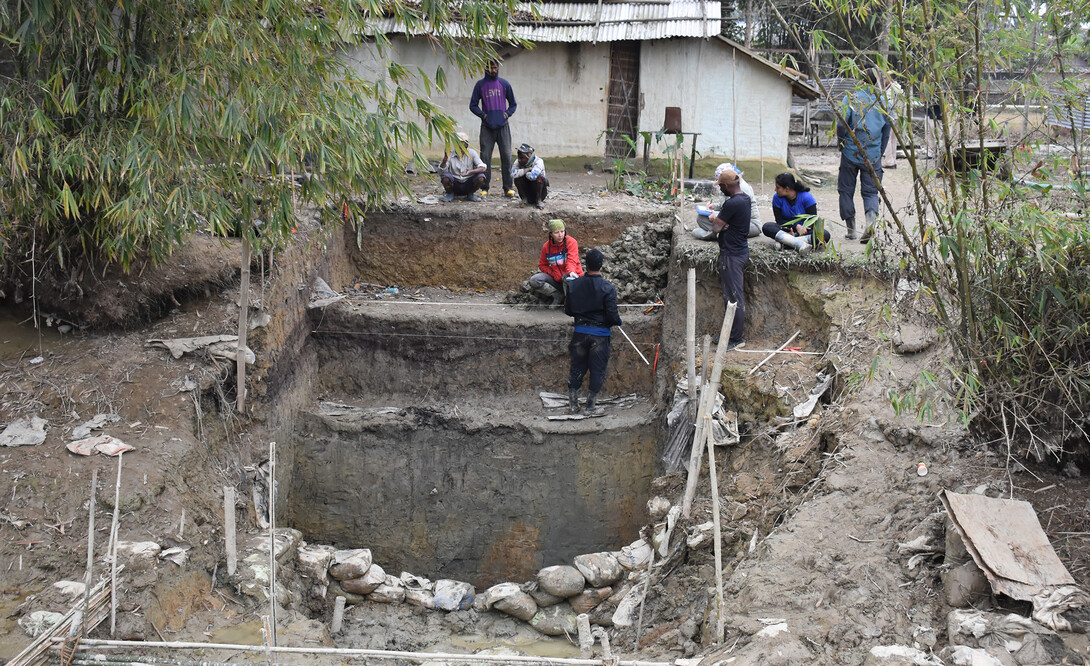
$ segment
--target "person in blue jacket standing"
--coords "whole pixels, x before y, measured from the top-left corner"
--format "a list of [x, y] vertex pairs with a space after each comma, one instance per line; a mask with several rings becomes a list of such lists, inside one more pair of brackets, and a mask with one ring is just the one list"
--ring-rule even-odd
[[[855, 216], [856, 212], [854, 199], [857, 176], [863, 201], [867, 227], [859, 240], [864, 243], [869, 242], [880, 206], [877, 183], [872, 177], [866, 165], [868, 161], [880, 183], [883, 177], [882, 156], [890, 137], [891, 127], [888, 116], [881, 108], [876, 97], [867, 86], [848, 94], [840, 110], [845, 123], [838, 123], [837, 133], [841, 156], [837, 186], [839, 197], [840, 216], [847, 228], [847, 239], [851, 240], [856, 238]], [[862, 147], [862, 153], [850, 136], [852, 132]], [[873, 79], [868, 75], [868, 82], [873, 85]]]
[[492, 157], [494, 149], [498, 143], [500, 155], [503, 189], [506, 196], [510, 198], [515, 196], [511, 172], [512, 162], [510, 128], [507, 121], [515, 113], [517, 106], [512, 88], [508, 81], [498, 76], [499, 66], [498, 61], [490, 61], [487, 65], [484, 77], [475, 83], [469, 106], [472, 113], [481, 118], [480, 141], [480, 155], [486, 166], [486, 177], [483, 194], [487, 195], [491, 182]]

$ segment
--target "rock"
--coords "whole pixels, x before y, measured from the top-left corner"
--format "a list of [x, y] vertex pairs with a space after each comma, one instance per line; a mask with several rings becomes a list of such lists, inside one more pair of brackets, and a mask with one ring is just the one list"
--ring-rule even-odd
[[583, 590], [585, 583], [584, 577], [575, 567], [566, 565], [555, 565], [540, 570], [535, 578], [540, 589], [556, 597], [567, 598], [578, 594]]
[[639, 539], [631, 544], [622, 548], [620, 554], [616, 556], [619, 564], [626, 569], [631, 570], [638, 570], [646, 567], [650, 562], [652, 551], [651, 546], [644, 539]]
[[466, 610], [472, 607], [475, 594], [474, 586], [468, 583], [446, 579], [442, 579], [435, 582], [434, 597], [434, 608], [446, 611]]
[[35, 611], [27, 615], [18, 619], [18, 624], [28, 636], [35, 638], [53, 627], [65, 617], [62, 613], [47, 611]]
[[8, 424], [6, 428], [0, 434], [0, 446], [14, 447], [19, 446], [36, 446], [42, 444], [46, 438], [46, 421], [37, 415], [33, 415], [28, 419], [17, 419]]
[[338, 550], [333, 554], [330, 575], [340, 581], [362, 577], [371, 566], [373, 562], [372, 554], [370, 549], [362, 549]]
[[585, 580], [585, 584], [594, 588], [606, 587], [618, 581], [625, 572], [614, 555], [607, 552], [598, 553], [579, 555], [574, 558], [573, 564]]
[[297, 571], [300, 575], [313, 583], [321, 585], [328, 584], [329, 580], [328, 571], [335, 549], [331, 546], [319, 544], [313, 545], [303, 543], [299, 546], [296, 553]]
[[600, 587], [598, 588], [587, 588], [581, 593], [569, 599], [569, 602], [576, 614], [590, 613], [595, 608], [611, 596], [613, 589], [610, 587]]
[[127, 571], [139, 571], [151, 568], [156, 565], [161, 548], [157, 543], [151, 541], [133, 542], [117, 540], [117, 552], [118, 562], [125, 565]]
[[935, 337], [929, 329], [913, 324], [902, 323], [894, 334], [892, 340], [894, 350], [900, 354], [911, 354], [926, 350], [933, 344]]
[[575, 613], [566, 601], [556, 605], [541, 609], [528, 621], [531, 626], [541, 633], [550, 636], [571, 635], [576, 636], [578, 632]]
[[376, 564], [372, 564], [364, 575], [358, 578], [345, 580], [340, 582], [340, 586], [346, 591], [355, 594], [363, 595], [370, 594], [386, 581], [387, 575], [381, 567]]
[[690, 527], [687, 535], [686, 542], [689, 549], [694, 550], [705, 548], [713, 544], [712, 538], [714, 534], [714, 523], [710, 521], [704, 523]]

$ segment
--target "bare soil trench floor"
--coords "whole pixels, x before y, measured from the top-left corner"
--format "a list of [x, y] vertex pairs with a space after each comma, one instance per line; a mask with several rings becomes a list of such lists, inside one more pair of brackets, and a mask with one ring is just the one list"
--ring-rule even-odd
[[[239, 288], [183, 299], [165, 316], [132, 332], [30, 335], [13, 321], [3, 326], [0, 421], [39, 415], [49, 423], [44, 444], [0, 450], [0, 658], [11, 658], [30, 641], [17, 623], [38, 610], [64, 612], [78, 601], [53, 583], [85, 576], [90, 472], [98, 470], [95, 578], [107, 567], [102, 558], [114, 509], [116, 458], [75, 456], [65, 449], [74, 428], [101, 412], [120, 415], [105, 431], [137, 449], [122, 458], [119, 539], [184, 550], [185, 560], [131, 559], [122, 575], [117, 635], [125, 638], [259, 643], [264, 593], [225, 573], [222, 488], [237, 488], [240, 546], [261, 537], [260, 516], [270, 439], [294, 455], [303, 412], [325, 399], [367, 408], [390, 406], [459, 421], [469, 433], [517, 423], [525, 432], [546, 429], [548, 412], [535, 400], [538, 389], [564, 390], [566, 318], [560, 313], [503, 304], [516, 281], [477, 286], [400, 284], [394, 308], [351, 244], [319, 236], [301, 225], [300, 240], [247, 295], [253, 308], [271, 317], [250, 339], [257, 355], [247, 415], [234, 414], [233, 367], [224, 360], [197, 354], [176, 358], [147, 340], [234, 333]], [[716, 451], [723, 541], [725, 636], [714, 642], [715, 556], [710, 544], [674, 549], [654, 567], [638, 641], [634, 626], [609, 628], [614, 653], [655, 662], [700, 656], [708, 664], [872, 664], [874, 646], [909, 645], [937, 655], [949, 642], [941, 556], [913, 566], [898, 546], [935, 527], [942, 489], [1030, 501], [1063, 563], [1083, 587], [1088, 577], [1087, 487], [1079, 471], [1011, 459], [935, 414], [927, 422], [891, 409], [888, 391], [904, 391], [921, 369], [939, 372], [947, 350], [933, 341], [914, 353], [896, 352], [895, 337], [934, 340], [920, 303], [870, 271], [823, 260], [799, 262], [756, 238], [754, 265], [747, 278], [747, 349], [728, 354], [723, 386], [728, 408], [738, 411], [742, 442]], [[527, 624], [490, 610], [441, 611], [369, 601], [351, 604], [339, 634], [329, 634], [333, 597], [320, 598], [294, 565], [285, 565], [279, 644], [464, 652], [500, 645], [531, 654], [579, 656], [568, 638], [545, 638]], [[659, 431], [641, 493], [679, 503], [685, 473], [664, 474], [665, 416], [675, 380], [684, 374], [684, 261], [699, 266], [699, 334], [716, 332], [723, 307], [707, 260], [715, 251], [675, 231], [663, 309], [630, 314], [637, 345], [662, 344], [654, 375], [619, 338], [614, 340], [616, 393], [634, 391]], [[539, 224], [552, 215], [586, 222], [601, 244], [613, 243], [628, 225], [669, 217], [670, 210], [620, 195], [601, 196], [591, 176], [557, 174], [550, 209], [541, 215], [504, 200], [487, 200], [480, 209], [512, 226], [501, 239], [515, 255], [543, 239]], [[347, 324], [383, 325], [413, 330], [459, 326], [522, 331], [536, 343], [487, 348], [479, 359], [468, 341], [415, 347], [416, 364], [393, 369], [396, 347], [347, 341]], [[471, 205], [409, 205], [401, 209], [417, 225], [451, 225], [450, 246], [473, 246]], [[801, 422], [787, 416], [814, 386], [816, 373], [834, 367], [839, 375], [831, 398]], [[681, 536], [712, 518], [706, 465], [691, 516], [674, 527]], [[349, 298], [328, 310], [306, 308], [315, 275]], [[1063, 633], [1051, 656], [1074, 663], [1087, 654], [1085, 634]], [[635, 539], [641, 526], [663, 521], [640, 503], [622, 537]], [[796, 345], [815, 355], [778, 356], [752, 369], [797, 330]], [[833, 211], [835, 192], [817, 189], [819, 208]], [[418, 526], [406, 525], [407, 543], [430, 539]], [[387, 265], [410, 262], [412, 249], [384, 257]], [[285, 457], [276, 476], [287, 480], [298, 462]], [[1022, 606], [989, 598], [982, 603], [1026, 613]], [[376, 546], [341, 534], [337, 546]], [[546, 462], [559, 448], [540, 445], [537, 456]], [[581, 488], [595, 487], [600, 477], [583, 475]], [[400, 562], [376, 560], [396, 576]], [[205, 651], [200, 658], [227, 660], [230, 655]], [[510, 275], [532, 273], [533, 258], [523, 267]], [[439, 578], [439, 571], [413, 570], [416, 575]], [[768, 633], [771, 619], [787, 630]], [[367, 365], [352, 353], [379, 359]], [[415, 391], [407, 377], [428, 385]], [[473, 307], [475, 322], [460, 312]]]

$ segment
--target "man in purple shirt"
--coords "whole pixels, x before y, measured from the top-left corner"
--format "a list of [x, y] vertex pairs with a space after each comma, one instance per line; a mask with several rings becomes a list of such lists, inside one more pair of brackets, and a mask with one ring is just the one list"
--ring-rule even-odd
[[499, 65], [498, 61], [490, 61], [487, 66], [485, 76], [474, 85], [469, 107], [472, 113], [481, 118], [480, 141], [480, 155], [486, 166], [486, 179], [482, 193], [486, 195], [491, 182], [492, 156], [497, 143], [499, 147], [504, 195], [510, 198], [515, 196], [511, 172], [512, 160], [510, 131], [507, 119], [514, 114], [517, 107], [513, 91], [509, 82], [498, 76]]

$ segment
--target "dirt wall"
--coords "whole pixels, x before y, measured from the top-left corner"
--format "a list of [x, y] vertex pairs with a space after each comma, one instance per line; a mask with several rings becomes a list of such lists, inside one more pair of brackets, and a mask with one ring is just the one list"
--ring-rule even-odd
[[616, 550], [634, 540], [646, 517], [645, 504], [650, 492], [657, 425], [646, 412], [578, 422], [549, 422], [512, 412], [499, 422], [472, 422], [425, 410], [344, 409], [333, 415], [318, 408], [300, 416], [288, 521], [310, 540], [346, 547], [371, 547], [376, 560], [394, 574], [403, 570], [438, 578], [447, 577], [469, 581], [481, 588], [505, 580], [529, 580], [540, 567], [569, 562], [576, 554]]

